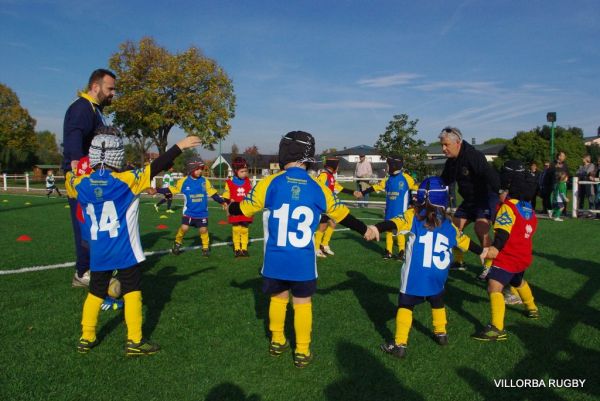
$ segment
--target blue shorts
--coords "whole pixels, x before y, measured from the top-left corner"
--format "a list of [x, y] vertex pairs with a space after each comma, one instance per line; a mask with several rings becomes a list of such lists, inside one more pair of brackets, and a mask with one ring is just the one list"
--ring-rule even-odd
[[494, 220], [499, 198], [497, 194], [489, 193], [487, 199], [477, 202], [473, 202], [463, 201], [454, 213], [454, 217], [468, 220], [473, 222], [479, 219], [486, 219], [490, 221]]
[[208, 218], [195, 218], [187, 216], [183, 216], [182, 219], [182, 224], [190, 226], [199, 228], [208, 226]]
[[294, 297], [301, 298], [311, 297], [316, 291], [317, 279], [306, 281], [293, 281], [276, 279], [265, 277], [263, 277], [263, 284], [262, 289], [264, 293], [269, 295], [278, 294], [285, 291], [290, 291]]
[[509, 284], [513, 287], [520, 287], [522, 284], [524, 272], [515, 273], [509, 272], [501, 268], [494, 266], [492, 266], [486, 278], [489, 279], [493, 279], [499, 282], [505, 286]]
[[444, 298], [443, 300], [444, 290], [438, 294], [430, 296], [419, 296], [411, 295], [400, 292], [398, 299], [398, 307], [401, 308], [413, 309], [417, 305], [427, 301], [430, 303], [431, 307], [436, 309], [444, 307]]

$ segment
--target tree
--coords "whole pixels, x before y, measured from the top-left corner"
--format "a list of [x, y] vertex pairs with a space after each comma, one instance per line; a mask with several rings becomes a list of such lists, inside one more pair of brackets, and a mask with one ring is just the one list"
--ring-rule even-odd
[[[550, 158], [550, 127], [545, 126], [543, 127], [538, 127], [529, 131], [521, 131], [515, 136], [499, 154], [499, 156], [494, 162], [495, 167], [500, 167], [504, 161], [513, 159], [528, 163], [535, 162], [539, 165]], [[567, 163], [569, 167], [569, 173], [573, 174], [579, 166], [581, 158], [587, 152], [583, 143], [583, 131], [579, 128], [575, 127], [565, 128], [558, 126], [555, 129], [555, 151], [564, 151], [567, 156]]]
[[120, 45], [119, 51], [110, 58], [109, 64], [118, 76], [117, 94], [110, 108], [115, 114], [115, 124], [121, 126], [125, 132], [140, 131], [144, 137], [152, 139], [161, 154], [165, 152], [168, 142], [168, 136], [173, 126], [178, 126], [188, 134], [199, 136], [206, 148], [213, 149], [213, 145], [221, 139], [227, 136], [230, 130], [229, 120], [234, 117], [235, 97], [232, 83], [223, 69], [215, 61], [204, 56], [199, 49], [192, 47], [180, 53], [170, 54], [166, 48], [158, 46], [152, 38], [145, 37], [137, 44], [127, 41]]
[[146, 155], [152, 146], [152, 140], [147, 136], [143, 134], [141, 130], [134, 130], [136, 131], [124, 132], [124, 136], [128, 139], [128, 152], [126, 148], [126, 160], [129, 162], [138, 163], [141, 167], [145, 162]]
[[256, 175], [256, 171], [258, 164], [258, 162], [261, 156], [260, 152], [257, 146], [256, 145], [252, 145], [252, 146], [246, 148], [243, 153], [247, 161], [249, 166]]
[[330, 154], [338, 152], [336, 148], [328, 148], [324, 150], [323, 150], [321, 154], [321, 156], [325, 156]]
[[187, 164], [191, 159], [199, 157], [198, 151], [194, 148], [188, 148], [183, 151], [181, 155], [180, 155], [175, 159], [173, 167], [175, 171], [180, 172], [187, 175]]
[[506, 144], [511, 141], [510, 139], [502, 138], [491, 138], [483, 142], [483, 144]]
[[29, 114], [27, 110], [20, 105], [19, 99], [15, 92], [7, 86], [0, 83], [0, 166], [3, 168], [11, 168], [27, 160], [26, 153], [35, 151], [37, 142], [35, 132], [35, 126], [36, 122]]
[[596, 144], [591, 144], [593, 145], [586, 146], [586, 151], [591, 157], [593, 163], [597, 163], [595, 162], [600, 159], [600, 145]]
[[46, 131], [36, 132], [37, 140], [37, 144], [35, 154], [38, 163], [45, 164], [60, 164], [62, 157], [61, 153], [59, 151], [57, 143], [55, 134], [49, 131], [45, 130]]
[[425, 141], [416, 138], [418, 131], [416, 127], [418, 120], [409, 120], [408, 114], [395, 115], [386, 128], [385, 132], [380, 135], [374, 146], [379, 151], [382, 156], [386, 157], [393, 154], [398, 154], [404, 156], [404, 165], [410, 172], [414, 172], [421, 176], [427, 173], [426, 167], [424, 163], [426, 159], [426, 154]]

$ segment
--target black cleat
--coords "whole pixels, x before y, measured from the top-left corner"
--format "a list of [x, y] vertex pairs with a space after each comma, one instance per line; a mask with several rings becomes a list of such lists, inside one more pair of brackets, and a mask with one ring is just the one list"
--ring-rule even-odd
[[434, 339], [437, 344], [441, 346], [445, 346], [448, 345], [448, 337], [447, 333], [434, 333]]
[[98, 340], [96, 339], [93, 341], [91, 341], [81, 338], [78, 343], [77, 346], [77, 352], [84, 354], [88, 353], [90, 350], [98, 344]]
[[383, 256], [384, 261], [385, 260], [389, 260], [394, 258], [393, 257], [392, 253], [388, 252], [385, 252]]
[[171, 253], [175, 255], [178, 255], [182, 253], [181, 246], [181, 244], [176, 242], [175, 241], [171, 250]]
[[273, 342], [272, 341], [269, 345], [269, 352], [271, 356], [277, 357], [284, 353], [284, 352], [290, 348], [290, 343], [286, 340], [284, 344]]
[[464, 271], [466, 270], [466, 266], [465, 262], [455, 262], [450, 266], [450, 270], [459, 271]]
[[397, 256], [397, 260], [402, 261], [406, 260], [405, 259], [405, 252], [404, 250], [400, 250]]
[[248, 251], [247, 250], [243, 250], [242, 249], [241, 254], [240, 256], [244, 257], [248, 257], [250, 256]]
[[235, 250], [234, 253], [234, 257], [237, 258], [241, 257], [242, 255], [242, 251], [240, 250]]
[[305, 368], [312, 362], [313, 358], [313, 354], [311, 352], [309, 355], [298, 353], [294, 353], [294, 363], [295, 367], [300, 368]]
[[481, 341], [501, 341], [507, 339], [507, 335], [505, 330], [500, 330], [491, 324], [489, 324], [480, 332], [473, 335], [472, 334], [472, 338]]
[[202, 256], [205, 257], [209, 257], [210, 255], [210, 250], [207, 248], [203, 248], [202, 251]]
[[540, 315], [539, 314], [539, 310], [537, 309], [533, 309], [535, 310], [526, 310], [525, 312], [525, 316], [530, 319], [539, 319]]
[[385, 343], [380, 346], [381, 350], [395, 357], [400, 359], [405, 357], [407, 352], [407, 346], [404, 344], [395, 344], [395, 342], [391, 342], [389, 343]]
[[158, 352], [161, 348], [156, 344], [152, 343], [145, 339], [142, 339], [139, 343], [135, 343], [131, 340], [127, 340], [126, 353], [127, 356], [133, 356], [152, 355]]

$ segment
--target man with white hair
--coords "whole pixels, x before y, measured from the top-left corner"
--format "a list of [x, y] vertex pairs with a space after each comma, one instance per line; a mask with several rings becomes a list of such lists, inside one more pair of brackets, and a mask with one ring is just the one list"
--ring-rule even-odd
[[[449, 185], [455, 182], [463, 201], [457, 209], [453, 217], [453, 222], [462, 232], [469, 223], [473, 222], [475, 231], [483, 247], [490, 247], [489, 231], [499, 199], [499, 192], [500, 182], [498, 174], [488, 163], [484, 155], [463, 139], [461, 131], [454, 127], [446, 127], [440, 132], [439, 137], [443, 152], [447, 158], [441, 177], [445, 184]], [[462, 252], [455, 248], [455, 262], [452, 268], [464, 270], [465, 266]], [[489, 266], [485, 269], [480, 278], [484, 280]]]

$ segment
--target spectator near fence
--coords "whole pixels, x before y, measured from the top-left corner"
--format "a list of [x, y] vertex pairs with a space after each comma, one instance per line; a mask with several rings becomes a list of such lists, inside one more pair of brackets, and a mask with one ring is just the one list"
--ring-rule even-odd
[[553, 188], [552, 185], [553, 180], [551, 176], [552, 172], [550, 162], [546, 160], [544, 163], [544, 168], [539, 177], [539, 189], [540, 195], [542, 199], [543, 209], [543, 213], [547, 213], [550, 214], [552, 209], [551, 200], [551, 196]]
[[[364, 180], [366, 178], [370, 178], [373, 176], [373, 172], [371, 164], [366, 158], [365, 154], [359, 154], [359, 162], [356, 164], [355, 175], [356, 178], [362, 178], [363, 180], [357, 180], [357, 191], [361, 191], [365, 190], [371, 186], [368, 180]], [[365, 202], [358, 202], [359, 207], [365, 207], [369, 199], [369, 195], [368, 194], [363, 197]]]
[[536, 186], [534, 195], [533, 196], [531, 202], [532, 208], [534, 211], [536, 210], [537, 196], [540, 195], [540, 178], [541, 174], [537, 167], [537, 165], [534, 161], [530, 165], [530, 173], [533, 177]]
[[[588, 208], [590, 209], [594, 208], [595, 200], [595, 190], [594, 185], [586, 184], [580, 184], [578, 188], [578, 209], [584, 209], [584, 202], [587, 197], [588, 203]], [[579, 168], [576, 174], [579, 181], [588, 181], [592, 180], [596, 173], [595, 165], [591, 161], [591, 156], [587, 154], [582, 157], [583, 164]]]
[[[97, 128], [106, 125], [102, 113], [103, 107], [110, 104], [115, 92], [115, 75], [110, 71], [103, 69], [94, 70], [89, 78], [86, 92], [81, 92], [76, 100], [71, 104], [66, 112], [63, 127], [63, 169], [66, 174], [72, 171], [77, 171], [78, 160], [88, 155], [91, 143]], [[72, 281], [73, 287], [87, 287], [89, 283], [89, 249], [82, 239], [80, 224], [76, 216], [77, 206], [77, 199], [69, 198], [70, 211], [75, 243], [76, 257], [76, 271]]]

